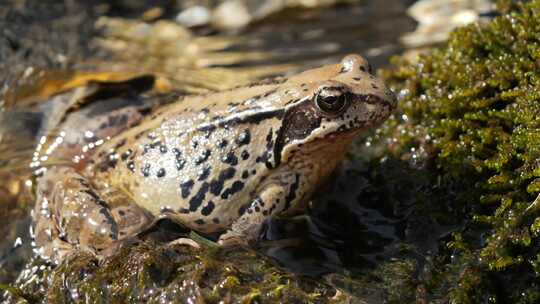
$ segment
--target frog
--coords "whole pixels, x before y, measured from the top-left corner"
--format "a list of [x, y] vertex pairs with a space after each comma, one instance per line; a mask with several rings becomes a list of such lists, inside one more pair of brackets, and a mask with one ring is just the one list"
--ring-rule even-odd
[[71, 253], [82, 249], [97, 255], [107, 255], [111, 249], [163, 219], [171, 220], [204, 236], [215, 236], [218, 246], [229, 247], [256, 244], [266, 221], [274, 217], [287, 217], [304, 213], [313, 195], [329, 178], [345, 157], [350, 144], [362, 133], [377, 127], [389, 117], [397, 105], [396, 95], [373, 73], [371, 66], [363, 56], [352, 54], [344, 57], [340, 62], [311, 69], [292, 76], [214, 93], [184, 97], [146, 113], [112, 111], [105, 116], [110, 123], [91, 123], [85, 133], [95, 140], [79, 149], [72, 163], [50, 166], [36, 179], [36, 204], [34, 210], [34, 235], [37, 251], [44, 258], [60, 261]]

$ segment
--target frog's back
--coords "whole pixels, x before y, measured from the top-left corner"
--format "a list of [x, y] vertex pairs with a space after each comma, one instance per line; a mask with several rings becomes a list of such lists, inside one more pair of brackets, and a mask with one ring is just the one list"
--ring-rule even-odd
[[278, 106], [274, 107], [272, 99], [278, 85], [263, 85], [228, 92], [192, 97], [162, 108], [138, 126], [114, 138], [95, 154], [93, 162], [86, 170], [97, 181], [101, 181], [101, 187], [113, 186], [126, 192], [139, 205], [150, 211], [153, 215], [176, 218], [181, 222], [203, 232], [223, 231], [242, 213], [260, 182], [266, 175], [272, 155], [273, 141], [278, 130], [274, 127], [280, 123], [283, 110]]

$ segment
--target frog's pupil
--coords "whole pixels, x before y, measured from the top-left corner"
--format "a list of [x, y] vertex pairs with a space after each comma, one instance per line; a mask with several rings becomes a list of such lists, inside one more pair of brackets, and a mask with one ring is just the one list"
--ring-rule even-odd
[[341, 111], [344, 107], [346, 102], [346, 98], [344, 94], [342, 94], [338, 96], [320, 96], [316, 99], [317, 105], [322, 111], [331, 113], [335, 113]]

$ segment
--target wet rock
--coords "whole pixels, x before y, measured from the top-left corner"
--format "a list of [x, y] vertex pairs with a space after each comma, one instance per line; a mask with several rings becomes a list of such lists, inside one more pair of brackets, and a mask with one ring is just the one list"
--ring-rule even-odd
[[418, 47], [442, 42], [446, 40], [453, 29], [479, 20], [483, 14], [493, 11], [495, 5], [489, 0], [422, 0], [413, 4], [406, 12], [419, 23], [415, 31], [406, 35], [401, 38], [402, 42], [409, 47]]
[[240, 0], [229, 0], [222, 3], [215, 8], [212, 15], [212, 23], [216, 28], [226, 30], [236, 29], [241, 28], [249, 24], [252, 18], [244, 2]]
[[188, 8], [182, 11], [176, 16], [175, 21], [187, 27], [193, 27], [206, 25], [210, 22], [211, 18], [211, 14], [208, 8], [203, 6], [197, 5]]
[[[304, 303], [308, 302], [329, 303], [332, 296], [336, 293], [335, 289], [325, 284], [292, 276], [280, 270], [255, 252], [238, 249], [233, 251], [208, 252], [198, 251], [185, 246], [166, 246], [148, 241], [128, 246], [116, 255], [104, 261], [99, 261], [87, 254], [81, 252], [68, 258], [55, 268], [46, 267], [43, 261], [36, 260], [27, 267], [16, 286], [21, 295], [30, 294], [52, 303], [67, 302], [114, 302], [123, 303], [130, 302], [145, 303], [149, 302], [200, 303], [216, 303], [223, 301], [230, 303], [253, 303], [258, 302], [279, 303]], [[342, 295], [343, 300], [351, 299], [346, 295]], [[12, 298], [10, 302], [15, 302], [16, 298]]]
[[314, 9], [328, 7], [341, 3], [346, 4], [354, 3], [354, 1], [342, 0], [288, 0], [284, 1], [278, 0], [253, 1], [247, 0], [228, 0], [221, 2], [215, 6], [209, 5], [205, 2], [201, 1], [196, 5], [186, 8], [177, 15], [176, 20], [183, 25], [189, 27], [208, 25], [215, 29], [222, 31], [230, 31], [243, 29], [250, 24], [254, 22], [263, 20], [266, 18], [284, 11], [288, 9], [296, 9], [299, 14], [304, 10]]

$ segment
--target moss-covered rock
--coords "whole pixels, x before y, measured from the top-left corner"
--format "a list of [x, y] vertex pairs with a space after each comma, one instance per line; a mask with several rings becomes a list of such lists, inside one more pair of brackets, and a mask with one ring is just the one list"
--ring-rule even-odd
[[474, 24], [454, 31], [446, 46], [422, 56], [414, 64], [398, 57], [393, 61], [394, 69], [383, 74], [400, 96], [400, 112], [385, 125], [377, 135], [391, 143], [389, 154], [394, 157], [428, 167], [438, 174], [438, 180], [433, 180], [433, 184], [448, 180], [461, 181], [461, 187], [450, 189], [456, 194], [454, 200], [445, 202], [454, 210], [445, 215], [464, 218], [464, 227], [455, 233], [438, 259], [438, 267], [427, 286], [432, 295], [447, 288], [447, 298], [456, 303], [538, 303], [540, 299], [540, 235], [539, 231], [540, 201], [540, 1], [534, 0], [528, 2], [502, 1], [498, 4], [505, 13], [485, 25]]
[[57, 266], [51, 267], [41, 260], [36, 260], [28, 265], [21, 278], [22, 284], [9, 291], [21, 301], [33, 302], [58, 303], [219, 303], [223, 300], [227, 303], [306, 303], [311, 302], [326, 303], [337, 293], [333, 287], [287, 273], [274, 266], [269, 260], [252, 251], [239, 249], [232, 251], [198, 250], [184, 246], [171, 246], [150, 241], [146, 241], [124, 247], [119, 253], [108, 259], [99, 261], [92, 256], [82, 252], [70, 257]]

